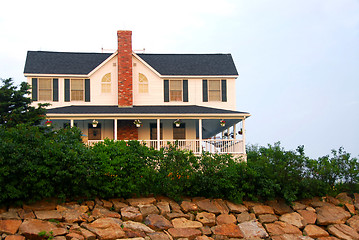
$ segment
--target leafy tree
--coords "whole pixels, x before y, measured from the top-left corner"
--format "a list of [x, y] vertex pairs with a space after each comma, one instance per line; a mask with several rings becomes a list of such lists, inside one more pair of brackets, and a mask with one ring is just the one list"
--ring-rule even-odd
[[36, 107], [31, 106], [32, 100], [26, 95], [30, 94], [30, 86], [25, 82], [20, 83], [20, 87], [14, 86], [13, 80], [10, 78], [8, 79], [2, 79], [2, 84], [0, 87], [0, 126], [9, 127], [13, 127], [21, 123], [29, 125], [38, 125], [43, 120], [47, 110], [43, 107], [50, 105], [48, 104], [40, 104]]

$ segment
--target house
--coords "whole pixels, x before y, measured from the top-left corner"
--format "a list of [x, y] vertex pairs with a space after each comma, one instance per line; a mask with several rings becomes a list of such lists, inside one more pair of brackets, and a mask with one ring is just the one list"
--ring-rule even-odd
[[245, 119], [249, 117], [249, 113], [236, 111], [236, 80], [238, 74], [232, 58], [230, 54], [158, 54], [136, 53], [132, 50], [132, 31], [118, 31], [118, 50], [113, 53], [95, 53], [28, 51], [24, 70], [24, 74], [32, 88], [32, 96], [33, 104], [49, 102], [47, 119], [52, 121], [53, 127], [77, 126], [84, 132], [84, 140], [91, 144], [105, 139], [105, 138], [121, 140], [138, 140], [158, 149], [176, 141], [180, 148], [187, 149], [199, 154], [204, 151], [245, 155]]

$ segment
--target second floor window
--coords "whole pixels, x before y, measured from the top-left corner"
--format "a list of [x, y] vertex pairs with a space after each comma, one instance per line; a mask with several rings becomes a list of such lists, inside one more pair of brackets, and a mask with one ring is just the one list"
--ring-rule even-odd
[[52, 89], [52, 78], [39, 78], [38, 85], [38, 100], [41, 101], [52, 101], [53, 90]]
[[108, 73], [104, 75], [101, 81], [101, 92], [104, 93], [111, 93], [111, 73]]
[[208, 83], [208, 100], [211, 101], [221, 101], [221, 84], [220, 80], [209, 80]]
[[171, 102], [169, 101], [178, 102], [187, 102], [189, 101], [188, 90], [188, 80], [164, 80], [164, 102]]
[[202, 86], [203, 92], [202, 97], [203, 95], [203, 102], [214, 101], [218, 101], [227, 102], [227, 80], [205, 80], [205, 78], [202, 82]]
[[170, 80], [169, 85], [170, 102], [171, 101], [182, 101], [182, 80]]
[[84, 99], [84, 79], [71, 79], [71, 101], [83, 101]]
[[148, 80], [146, 76], [144, 74], [140, 73], [139, 74], [139, 93], [148, 93]]

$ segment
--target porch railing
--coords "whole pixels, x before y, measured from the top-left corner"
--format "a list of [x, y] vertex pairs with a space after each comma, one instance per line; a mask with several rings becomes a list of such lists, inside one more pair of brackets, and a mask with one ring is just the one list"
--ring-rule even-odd
[[[172, 144], [172, 145], [177, 144], [178, 148], [181, 149], [191, 151], [196, 154], [200, 154], [202, 148], [202, 152], [206, 152], [224, 154], [244, 154], [243, 140], [239, 139], [204, 139], [201, 141], [196, 139], [194, 140], [190, 140], [186, 139], [186, 140], [139, 140], [147, 146], [152, 147], [156, 149], [158, 148], [158, 142], [159, 144], [159, 148], [165, 148]], [[97, 142], [101, 142], [104, 140], [88, 140], [88, 145], [92, 145]]]

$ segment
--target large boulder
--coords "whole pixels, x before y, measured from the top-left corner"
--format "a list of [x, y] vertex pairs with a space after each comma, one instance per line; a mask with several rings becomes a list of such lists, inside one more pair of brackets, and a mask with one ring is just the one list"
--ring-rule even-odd
[[203, 225], [208, 226], [214, 226], [216, 223], [216, 217], [214, 213], [202, 212], [201, 212], [196, 215], [196, 220], [202, 223]]
[[243, 238], [243, 234], [238, 225], [234, 224], [220, 224], [222, 225], [217, 225], [211, 228], [212, 231], [214, 235], [227, 236], [225, 237], [234, 238]]
[[121, 209], [121, 213], [123, 221], [124, 220], [130, 220], [140, 222], [142, 222], [143, 218], [142, 214], [141, 213], [137, 207], [129, 206]]
[[147, 216], [144, 222], [146, 225], [155, 230], [166, 230], [173, 227], [173, 226], [171, 223], [171, 222], [161, 215], [155, 214], [151, 214]]
[[303, 233], [306, 235], [313, 238], [326, 237], [330, 236], [329, 235], [329, 233], [322, 228], [318, 226], [314, 225], [308, 225], [304, 228]]
[[47, 234], [51, 232], [53, 236], [65, 235], [68, 231], [64, 228], [60, 228], [58, 227], [53, 223], [47, 221], [43, 221], [38, 219], [29, 219], [27, 220], [26, 220], [20, 225], [18, 233], [26, 237], [26, 239], [36, 240], [40, 240], [44, 237], [40, 236], [39, 235], [40, 232], [46, 232]]
[[81, 224], [81, 226], [92, 232], [101, 240], [113, 240], [121, 238], [124, 238], [126, 235], [124, 231], [123, 230], [122, 222], [120, 219], [114, 218], [101, 218], [91, 223], [85, 223]]
[[13, 220], [9, 219], [11, 220], [0, 220], [0, 233], [11, 234], [15, 234], [18, 230], [23, 221], [19, 220]]
[[343, 224], [336, 224], [328, 226], [328, 232], [333, 235], [341, 239], [348, 240], [357, 240], [359, 239], [359, 235], [354, 229], [347, 225]]
[[295, 226], [299, 228], [302, 228], [307, 224], [304, 219], [299, 213], [295, 212], [291, 213], [287, 213], [279, 217], [279, 220]]
[[168, 228], [168, 233], [175, 239], [183, 238], [187, 238], [187, 239], [191, 240], [198, 236], [201, 236], [202, 234], [200, 230], [199, 229], [191, 228], [170, 228], [169, 230]]
[[201, 222], [197, 221], [192, 221], [185, 218], [176, 218], [172, 220], [172, 224], [174, 228], [199, 228], [203, 227], [203, 224]]
[[335, 206], [324, 206], [317, 209], [317, 224], [321, 225], [325, 225], [336, 224], [345, 223], [346, 220], [351, 217], [351, 214], [343, 209], [343, 208]]
[[239, 227], [243, 234], [243, 237], [246, 239], [259, 239], [268, 238], [269, 236], [265, 229], [264, 228], [258, 221], [254, 220], [252, 221], [246, 222], [238, 224]]
[[302, 233], [299, 228], [287, 223], [279, 221], [275, 221], [277, 222], [265, 224], [265, 227], [268, 233], [272, 236], [282, 235], [285, 234], [302, 235]]

